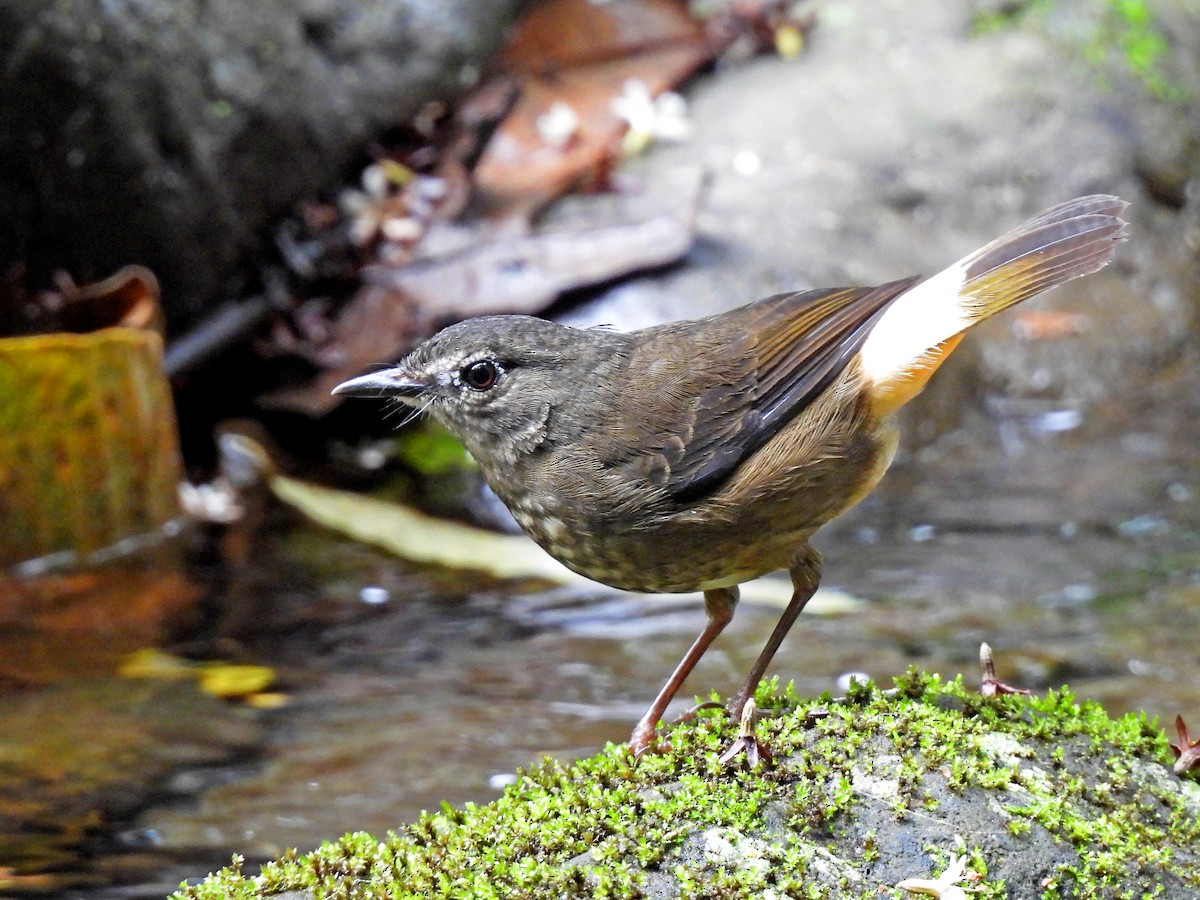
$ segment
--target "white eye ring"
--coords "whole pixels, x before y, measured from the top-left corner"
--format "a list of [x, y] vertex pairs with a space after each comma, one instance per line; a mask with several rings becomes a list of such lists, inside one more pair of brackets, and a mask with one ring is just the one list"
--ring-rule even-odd
[[488, 359], [481, 359], [467, 364], [460, 370], [459, 375], [461, 382], [473, 390], [483, 392], [491, 389], [498, 381], [502, 373], [501, 369], [495, 361]]

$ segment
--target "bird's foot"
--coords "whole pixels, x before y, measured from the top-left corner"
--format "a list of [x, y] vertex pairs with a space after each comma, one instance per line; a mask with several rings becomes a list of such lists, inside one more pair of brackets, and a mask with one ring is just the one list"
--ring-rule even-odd
[[985, 679], [981, 685], [979, 693], [983, 696], [1014, 695], [1031, 695], [1031, 690], [1016, 688], [996, 679]]
[[676, 725], [696, 720], [700, 711], [711, 709], [721, 709], [725, 707], [718, 701], [705, 701], [699, 703], [682, 713], [673, 720], [671, 724]]
[[1178, 713], [1175, 722], [1178, 738], [1178, 743], [1171, 742], [1167, 743], [1176, 758], [1173, 770], [1176, 774], [1181, 776], [1200, 767], [1200, 738], [1192, 739], [1182, 715]]
[[996, 677], [993, 653], [989, 645], [985, 641], [980, 648], [980, 655], [981, 679], [980, 694], [984, 697], [1002, 695], [1031, 695], [1031, 690], [1015, 688], [1001, 681]]
[[[725, 706], [716, 701], [707, 701], [697, 704], [673, 720], [674, 725], [695, 720], [701, 710], [724, 708], [731, 717], [740, 721], [739, 735], [718, 760], [725, 766], [745, 753], [748, 768], [753, 769], [761, 762], [771, 763], [773, 755], [767, 746], [756, 738], [755, 727], [759, 714], [754, 699], [742, 690]], [[651, 720], [649, 712], [636, 726], [629, 741], [629, 748], [634, 757], [638, 758], [650, 752], [664, 752], [670, 749], [670, 745], [657, 730], [657, 720]]]
[[639, 758], [648, 753], [657, 753], [664, 752], [670, 749], [670, 744], [662, 738], [657, 729], [657, 722], [643, 719], [632, 732], [628, 745], [630, 751], [635, 758]]
[[751, 698], [744, 702], [741, 707], [739, 736], [722, 755], [719, 760], [721, 764], [728, 765], [744, 753], [748, 768], [755, 769], [761, 761], [769, 764], [773, 759], [773, 755], [767, 746], [756, 737], [755, 730], [757, 711], [755, 701]]

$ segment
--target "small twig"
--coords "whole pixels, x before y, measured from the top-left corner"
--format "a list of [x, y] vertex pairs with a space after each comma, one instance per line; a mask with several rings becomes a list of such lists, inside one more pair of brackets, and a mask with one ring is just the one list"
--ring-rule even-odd
[[201, 323], [168, 345], [164, 356], [163, 369], [168, 378], [176, 378], [196, 368], [230, 346], [250, 336], [272, 312], [274, 305], [266, 295], [257, 295], [246, 300], [227, 304]]

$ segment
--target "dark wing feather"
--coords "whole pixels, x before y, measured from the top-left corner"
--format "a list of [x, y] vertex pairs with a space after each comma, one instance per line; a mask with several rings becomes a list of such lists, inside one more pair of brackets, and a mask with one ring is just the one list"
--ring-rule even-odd
[[724, 350], [747, 363], [734, 377], [705, 389], [696, 396], [691, 406], [690, 434], [655, 441], [658, 458], [652, 472], [674, 501], [687, 504], [718, 490], [742, 463], [832, 384], [861, 346], [883, 309], [919, 279], [911, 278], [877, 287], [820, 290], [774, 296], [732, 315], [738, 332]]

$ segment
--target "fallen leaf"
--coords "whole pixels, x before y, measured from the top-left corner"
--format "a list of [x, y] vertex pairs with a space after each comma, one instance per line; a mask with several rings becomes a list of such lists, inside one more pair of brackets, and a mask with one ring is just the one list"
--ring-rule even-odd
[[406, 507], [362, 495], [319, 486], [279, 475], [271, 480], [272, 489], [281, 500], [297, 508], [314, 521], [363, 542], [377, 546], [404, 558], [417, 562], [482, 571], [501, 578], [537, 578], [559, 583], [580, 582], [584, 580], [548, 555], [527, 537], [503, 534], [428, 516]]
[[1182, 715], [1178, 714], [1175, 720], [1178, 742], [1167, 742], [1176, 759], [1173, 770], [1178, 775], [1183, 775], [1200, 767], [1200, 738], [1192, 739]]
[[564, 292], [611, 279], [630, 272], [668, 264], [682, 257], [693, 244], [697, 199], [680, 209], [635, 222], [624, 222], [574, 230], [545, 232], [527, 237], [492, 241], [440, 259], [422, 261], [400, 268], [370, 267], [363, 272], [366, 280], [400, 293], [414, 301], [422, 317], [434, 322], [444, 319], [504, 312], [534, 312], [544, 308]]
[[264, 691], [249, 695], [244, 698], [245, 704], [253, 708], [266, 710], [282, 708], [290, 703], [290, 697], [285, 693]]
[[262, 691], [273, 683], [276, 677], [273, 669], [266, 666], [227, 663], [210, 661], [200, 665], [197, 671], [198, 685], [208, 694], [226, 699], [252, 696]]
[[292, 387], [287, 387], [259, 397], [258, 402], [267, 407], [294, 410], [317, 417], [340, 405], [342, 398], [331, 396], [330, 391], [342, 381], [367, 369], [395, 359], [425, 336], [419, 329], [419, 318], [410, 300], [399, 292], [382, 286], [367, 284], [357, 291], [332, 324], [332, 333], [326, 354], [326, 368], [321, 369], [311, 381]]
[[[358, 540], [416, 562], [484, 572], [499, 578], [534, 578], [561, 584], [591, 585], [597, 592], [612, 593], [616, 590], [572, 572], [523, 535], [502, 534], [456, 522], [430, 517], [407, 507], [358, 494], [315, 485], [276, 474], [270, 484], [277, 497], [300, 510], [313, 521]], [[741, 602], [783, 608], [791, 601], [792, 587], [787, 579], [768, 576], [741, 585]], [[852, 611], [861, 605], [861, 601], [843, 592], [823, 588], [811, 599], [806, 609], [821, 615]], [[659, 599], [696, 603], [697, 593], [644, 595]]]
[[128, 655], [117, 668], [117, 675], [126, 678], [147, 678], [163, 680], [180, 680], [191, 677], [193, 673], [193, 663], [155, 648], [144, 648]]
[[966, 857], [960, 857], [951, 851], [946, 870], [935, 879], [909, 878], [898, 883], [895, 887], [910, 893], [930, 896], [944, 900], [967, 900], [967, 892], [975, 893], [979, 889], [972, 887], [962, 887], [957, 883], [964, 880], [971, 881], [978, 881], [980, 877], [966, 867]]
[[443, 428], [432, 421], [426, 421], [421, 428], [412, 427], [403, 429], [396, 438], [397, 456], [407, 467], [424, 476], [434, 476], [476, 467], [475, 463], [459, 441]]
[[43, 330], [87, 333], [110, 327], [124, 327], [152, 330], [163, 334], [165, 322], [159, 301], [159, 286], [156, 278], [150, 270], [142, 266], [130, 265], [101, 281], [78, 287], [65, 276], [60, 277], [59, 295], [43, 295], [43, 303], [52, 305], [52, 319]]
[[370, 266], [363, 271], [366, 283], [334, 321], [331, 338], [322, 353], [328, 365], [309, 383], [260, 397], [264, 405], [321, 415], [345, 400], [329, 394], [333, 386], [375, 365], [397, 359], [437, 325], [449, 320], [493, 313], [536, 313], [546, 308], [563, 292], [610, 280], [633, 271], [669, 264], [684, 256], [694, 241], [696, 216], [705, 193], [707, 178], [697, 177], [691, 196], [678, 209], [633, 220], [594, 225], [576, 224], [527, 236], [492, 240], [399, 267]]
[[[702, 25], [689, 16], [684, 5], [670, 0], [646, 0], [603, 4], [580, 0], [549, 0], [534, 7], [519, 21], [497, 65], [522, 79], [522, 92], [512, 112], [497, 129], [475, 169], [476, 188], [485, 206], [495, 209], [513, 208], [522, 216], [581, 184], [602, 180], [618, 152], [627, 123], [612, 106], [630, 80], [640, 82], [652, 97], [676, 85], [714, 56]], [[549, 137], [540, 123], [559, 105], [569, 108], [577, 124], [569, 142]]]
[[172, 547], [167, 547], [159, 563], [139, 555], [138, 559], [83, 572], [0, 579], [0, 683], [35, 685], [53, 683], [87, 674], [109, 674], [119, 658], [139, 647], [168, 639], [182, 628], [195, 625], [196, 610], [204, 591], [183, 573]]
[[1091, 326], [1090, 318], [1087, 314], [1047, 310], [1029, 309], [1016, 310], [1012, 320], [1014, 329], [1019, 337], [1028, 340], [1059, 340], [1081, 334]]
[[[245, 699], [249, 704], [265, 708], [282, 704], [279, 694], [261, 694], [274, 681], [277, 673], [268, 666], [239, 664], [217, 661], [198, 662], [184, 659], [154, 648], [146, 648], [130, 654], [118, 667], [117, 672], [123, 678], [173, 680], [194, 679], [203, 692], [224, 699]], [[255, 696], [267, 699], [254, 700]]]

